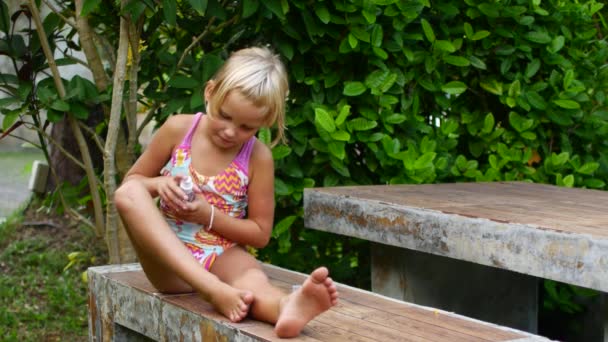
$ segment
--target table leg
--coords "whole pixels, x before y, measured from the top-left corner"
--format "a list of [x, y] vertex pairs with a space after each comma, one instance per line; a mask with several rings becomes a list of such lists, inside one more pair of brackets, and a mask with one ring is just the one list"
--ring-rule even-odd
[[376, 243], [372, 243], [372, 291], [398, 299], [457, 313], [470, 317], [534, 333], [538, 331], [538, 278], [495, 268], [449, 258]]

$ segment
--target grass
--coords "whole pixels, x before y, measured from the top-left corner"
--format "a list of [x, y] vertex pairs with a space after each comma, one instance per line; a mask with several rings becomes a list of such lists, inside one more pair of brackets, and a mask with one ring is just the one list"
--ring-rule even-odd
[[[41, 217], [36, 211], [30, 210], [22, 214], [13, 214], [0, 227], [0, 297], [0, 340], [7, 341], [88, 341], [87, 285], [81, 276], [88, 266], [103, 263], [99, 256], [104, 255], [102, 241], [98, 240], [90, 230], [68, 223], [69, 219], [62, 217]], [[69, 268], [65, 267], [73, 260]]]

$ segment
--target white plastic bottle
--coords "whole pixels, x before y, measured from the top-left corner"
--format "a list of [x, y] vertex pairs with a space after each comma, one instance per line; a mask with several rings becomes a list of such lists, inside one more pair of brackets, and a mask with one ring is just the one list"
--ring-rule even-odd
[[187, 201], [190, 202], [194, 200], [195, 198], [195, 193], [193, 189], [193, 183], [191, 178], [189, 175], [187, 176], [181, 180], [180, 184], [180, 188], [186, 193], [187, 197]]

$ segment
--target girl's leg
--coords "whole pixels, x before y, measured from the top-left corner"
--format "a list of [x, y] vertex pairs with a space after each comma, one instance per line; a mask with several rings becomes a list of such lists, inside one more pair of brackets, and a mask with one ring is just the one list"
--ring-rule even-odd
[[253, 297], [249, 291], [239, 290], [224, 283], [216, 276], [205, 270], [196, 260], [173, 232], [156, 206], [154, 200], [142, 183], [137, 180], [128, 180], [115, 193], [114, 199], [118, 210], [137, 253], [141, 264], [148, 278], [154, 286], [162, 292], [174, 293], [179, 292], [188, 292], [194, 289], [213, 305], [220, 312], [234, 322], [242, 320], [246, 316]]
[[220, 279], [233, 286], [252, 291], [254, 298], [250, 312], [255, 319], [266, 321], [275, 324], [275, 332], [280, 337], [296, 337], [308, 322], [337, 303], [338, 295], [335, 284], [328, 275], [328, 270], [324, 267], [320, 267], [312, 272], [299, 289], [289, 295], [270, 284], [259, 263], [255, 258], [241, 247], [237, 246], [229, 249], [219, 256], [212, 267], [211, 272], [217, 275]]

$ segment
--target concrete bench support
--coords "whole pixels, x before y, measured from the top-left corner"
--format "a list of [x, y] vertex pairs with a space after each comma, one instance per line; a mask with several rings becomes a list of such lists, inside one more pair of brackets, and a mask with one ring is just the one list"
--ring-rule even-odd
[[[92, 267], [88, 270], [90, 295], [89, 306], [89, 341], [272, 341], [279, 340], [274, 334], [272, 325], [250, 319], [237, 323], [229, 322], [196, 294], [166, 295], [156, 293], [138, 264]], [[294, 341], [420, 341], [516, 341], [521, 342], [548, 341], [546, 338], [443, 311], [404, 302], [340, 284], [338, 288], [341, 295], [340, 304], [311, 321]], [[306, 275], [269, 265], [263, 265], [273, 284], [286, 290], [295, 284], [301, 284]]]

